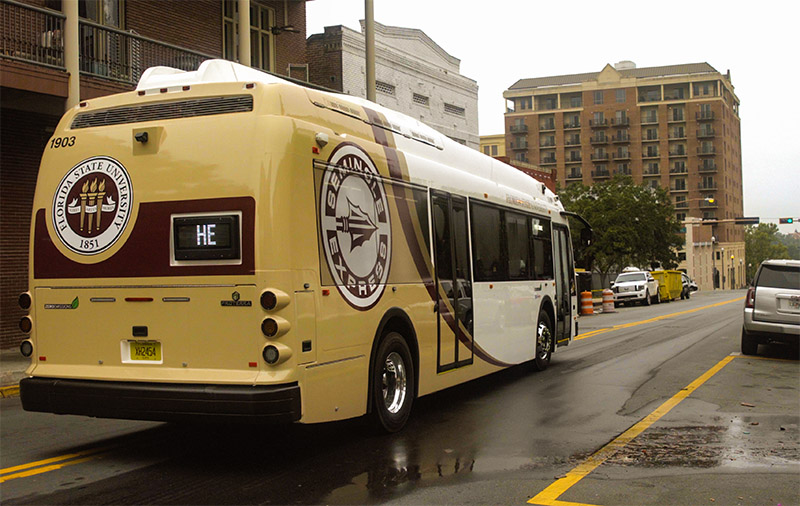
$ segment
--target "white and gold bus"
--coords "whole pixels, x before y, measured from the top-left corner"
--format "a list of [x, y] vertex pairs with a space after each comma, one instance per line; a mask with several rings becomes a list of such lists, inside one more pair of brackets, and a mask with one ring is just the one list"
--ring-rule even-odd
[[19, 325], [28, 335], [20, 349], [33, 360], [20, 386], [23, 407], [31, 411], [146, 420], [233, 420], [313, 423], [370, 415], [384, 430], [397, 431], [406, 423], [414, 399], [526, 361], [544, 370], [556, 346], [567, 344], [577, 331], [577, 304], [569, 229], [562, 204], [543, 184], [513, 168], [456, 143], [415, 120], [364, 100], [303, 87], [231, 62], [212, 59], [192, 73], [161, 67], [148, 69], [133, 92], [84, 101], [65, 114], [44, 152], [32, 211], [29, 291], [19, 297], [28, 314]]

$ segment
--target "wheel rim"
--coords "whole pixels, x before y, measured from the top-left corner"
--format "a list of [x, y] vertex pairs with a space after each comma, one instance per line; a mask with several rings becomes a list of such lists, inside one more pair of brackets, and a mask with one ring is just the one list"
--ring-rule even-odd
[[539, 360], [546, 360], [550, 354], [552, 341], [551, 336], [551, 332], [548, 326], [544, 322], [540, 322], [537, 331], [537, 352]]
[[384, 403], [388, 412], [395, 414], [401, 410], [404, 404], [407, 393], [407, 381], [405, 364], [401, 356], [396, 352], [392, 352], [386, 357], [383, 368], [382, 375], [382, 387]]

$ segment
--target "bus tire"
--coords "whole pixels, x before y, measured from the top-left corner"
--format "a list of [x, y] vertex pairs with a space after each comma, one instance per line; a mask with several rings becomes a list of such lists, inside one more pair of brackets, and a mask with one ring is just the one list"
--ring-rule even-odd
[[549, 316], [546, 312], [542, 311], [539, 315], [536, 332], [536, 346], [535, 357], [533, 361], [534, 368], [538, 371], [544, 371], [549, 365], [552, 355], [554, 343], [554, 339], [552, 323]]
[[373, 389], [372, 394], [372, 416], [374, 424], [377, 428], [389, 433], [397, 432], [404, 426], [410, 416], [415, 389], [415, 377], [414, 366], [409, 348], [403, 336], [396, 332], [388, 332], [382, 339], [376, 351], [376, 358], [371, 372]]

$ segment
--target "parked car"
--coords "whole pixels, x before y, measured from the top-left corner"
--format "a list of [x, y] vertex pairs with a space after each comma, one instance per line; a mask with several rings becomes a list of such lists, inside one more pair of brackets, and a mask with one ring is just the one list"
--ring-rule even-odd
[[659, 283], [649, 271], [636, 271], [634, 272], [624, 272], [618, 275], [616, 279], [612, 284], [612, 290], [614, 293], [614, 300], [615, 306], [630, 302], [639, 302], [645, 305], [660, 302]]
[[757, 355], [758, 345], [774, 341], [800, 345], [800, 260], [765, 260], [759, 267], [752, 286], [748, 289], [745, 302], [741, 344], [742, 353], [749, 355]]
[[686, 274], [682, 272], [681, 276], [682, 280], [682, 286], [681, 299], [689, 299], [692, 292], [696, 291], [699, 289], [696, 283]]

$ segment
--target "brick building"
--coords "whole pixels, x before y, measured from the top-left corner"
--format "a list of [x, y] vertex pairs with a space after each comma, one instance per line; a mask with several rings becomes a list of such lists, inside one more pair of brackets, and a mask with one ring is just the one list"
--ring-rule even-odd
[[29, 233], [31, 207], [41, 153], [65, 109], [85, 99], [132, 90], [145, 69], [158, 64], [194, 71], [204, 59], [223, 58], [245, 62], [238, 49], [248, 32], [239, 33], [239, 6], [249, 6], [249, 30], [250, 65], [279, 74], [307, 80], [305, 0], [184, 0], [180, 1], [158, 0], [0, 0], [0, 211], [0, 348], [16, 347], [21, 339], [17, 324], [23, 313], [17, 306], [17, 296], [27, 289]]
[[[478, 87], [476, 82], [460, 74], [460, 60], [450, 55], [419, 29], [385, 26], [375, 22], [375, 45], [376, 103], [417, 119], [456, 141], [479, 150], [478, 121]], [[310, 35], [307, 48], [311, 82], [332, 89], [366, 99], [365, 62], [365, 27], [362, 19], [361, 33], [340, 25], [325, 28], [324, 33]]]
[[[632, 62], [621, 62], [613, 66], [607, 65], [600, 72], [521, 79], [504, 92], [508, 107], [505, 116], [506, 149], [511, 159], [554, 169], [561, 188], [576, 181], [588, 185], [611, 178], [615, 174], [629, 174], [638, 183], [668, 188], [680, 221], [709, 219], [728, 220], [743, 214], [743, 196], [739, 104], [729, 73], [723, 75], [706, 63], [637, 68]], [[741, 287], [744, 282], [744, 234], [741, 226], [729, 222], [715, 225], [687, 225], [693, 228], [682, 265], [699, 282], [701, 289]]]

